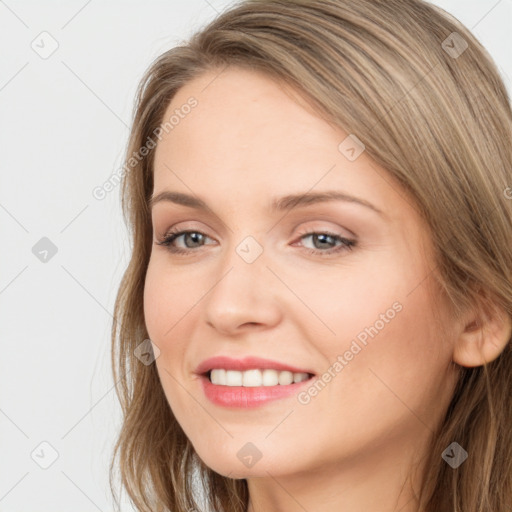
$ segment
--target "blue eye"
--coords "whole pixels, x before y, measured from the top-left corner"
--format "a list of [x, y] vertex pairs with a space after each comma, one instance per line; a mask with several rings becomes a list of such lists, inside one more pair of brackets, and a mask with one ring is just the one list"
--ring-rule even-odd
[[[208, 238], [204, 233], [192, 230], [186, 230], [182, 231], [172, 231], [166, 234], [162, 240], [155, 242], [158, 245], [165, 246], [172, 254], [188, 254], [194, 252], [194, 249], [203, 245], [201, 242]], [[301, 235], [300, 240], [311, 237], [313, 241], [321, 244], [334, 245], [334, 247], [323, 250], [321, 245], [319, 249], [304, 248], [308, 253], [323, 256], [341, 252], [347, 250], [352, 250], [356, 245], [356, 241], [345, 238], [338, 234], [327, 232], [309, 232]], [[183, 249], [174, 245], [175, 241], [182, 237], [186, 247]], [[191, 241], [192, 247], [187, 247], [187, 241]]]
[[301, 240], [310, 237], [315, 245], [315, 241], [321, 244], [334, 244], [339, 241], [339, 244], [333, 248], [327, 248], [327, 250], [311, 249], [306, 248], [307, 251], [312, 254], [328, 255], [346, 250], [350, 250], [357, 245], [355, 241], [343, 237], [337, 234], [326, 232], [312, 232], [301, 235]]
[[208, 237], [204, 234], [198, 231], [188, 230], [184, 231], [172, 231], [167, 234], [161, 241], [157, 242], [156, 241], [157, 245], [162, 245], [167, 247], [170, 252], [179, 254], [183, 254], [188, 253], [193, 251], [193, 248], [187, 248], [185, 249], [179, 248], [174, 245], [173, 244], [175, 240], [183, 236], [185, 237], [188, 235], [197, 235], [189, 238], [189, 240], [193, 240], [193, 243], [203, 240]]

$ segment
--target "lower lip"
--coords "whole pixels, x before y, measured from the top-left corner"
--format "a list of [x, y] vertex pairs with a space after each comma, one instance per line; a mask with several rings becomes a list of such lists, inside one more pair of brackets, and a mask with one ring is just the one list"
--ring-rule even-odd
[[208, 376], [201, 375], [200, 377], [205, 395], [214, 404], [226, 407], [247, 408], [258, 407], [275, 400], [288, 397], [297, 393], [302, 386], [310, 384], [313, 378], [301, 382], [288, 385], [263, 386], [255, 387], [215, 385], [210, 381]]

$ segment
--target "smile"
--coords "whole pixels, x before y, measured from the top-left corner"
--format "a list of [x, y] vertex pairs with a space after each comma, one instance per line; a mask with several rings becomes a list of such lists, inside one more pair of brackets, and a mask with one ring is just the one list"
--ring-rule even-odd
[[266, 387], [280, 385], [289, 385], [293, 383], [299, 383], [306, 380], [312, 375], [304, 372], [297, 372], [283, 371], [272, 369], [251, 369], [243, 371], [220, 369], [212, 369], [209, 373], [209, 378], [211, 383], [217, 385], [235, 387], [235, 386], [252, 387], [257, 387], [262, 386]]
[[245, 408], [260, 407], [272, 401], [296, 395], [305, 386], [309, 384], [315, 375], [311, 369], [282, 362], [254, 356], [248, 356], [236, 359], [226, 356], [219, 355], [202, 361], [195, 369], [195, 374], [199, 379], [204, 395], [215, 405], [230, 408]]
[[[200, 381], [204, 395], [214, 404], [223, 408], [246, 409], [261, 407], [273, 401], [294, 396], [301, 391], [303, 387], [309, 385], [314, 375], [302, 372], [295, 374], [290, 372], [264, 369], [247, 370], [243, 372], [234, 370], [214, 369], [213, 371], [200, 375]], [[229, 380], [230, 384], [218, 384], [214, 383], [219, 374], [225, 383]], [[297, 382], [289, 381], [297, 374]], [[243, 384], [244, 379], [253, 385]], [[264, 378], [266, 383], [262, 383]]]

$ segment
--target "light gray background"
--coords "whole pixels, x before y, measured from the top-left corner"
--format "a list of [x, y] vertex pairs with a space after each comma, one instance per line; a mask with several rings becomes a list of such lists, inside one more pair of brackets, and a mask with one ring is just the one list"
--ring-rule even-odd
[[[91, 193], [122, 165], [137, 82], [151, 61], [160, 53], [184, 40], [232, 2], [217, 0], [184, 0], [137, 2], [85, 0], [47, 2], [0, 0], [0, 140], [1, 148], [0, 225], [2, 242], [0, 273], [1, 354], [0, 359], [0, 512], [110, 511], [112, 506], [108, 482], [108, 465], [120, 416], [110, 370], [110, 331], [114, 301], [122, 273], [128, 261], [129, 245], [121, 214], [118, 187], [100, 202]], [[434, 2], [455, 15], [473, 31], [495, 59], [510, 92], [512, 71], [512, 0], [445, 0]], [[57, 247], [57, 254], [42, 263], [31, 249], [45, 236]], [[59, 47], [49, 58], [42, 58], [32, 47], [41, 53], [50, 51], [53, 37]], [[37, 465], [52, 462], [52, 449], [39, 443], [48, 442], [59, 456], [46, 470]], [[122, 511], [134, 510], [126, 503]]]

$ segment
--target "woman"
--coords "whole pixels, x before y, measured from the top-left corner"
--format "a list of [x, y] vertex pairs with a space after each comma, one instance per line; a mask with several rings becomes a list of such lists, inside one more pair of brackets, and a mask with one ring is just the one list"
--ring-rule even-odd
[[125, 417], [110, 470], [118, 463], [123, 483], [138, 511], [338, 511], [507, 512], [512, 502], [512, 343], [512, 117], [509, 98], [492, 59], [467, 29], [440, 9], [419, 0], [340, 0], [278, 1], [252, 0], [230, 8], [186, 43], [161, 55], [148, 70], [139, 89], [122, 190], [123, 209], [133, 237], [133, 253], [117, 297], [113, 330], [113, 368]]

